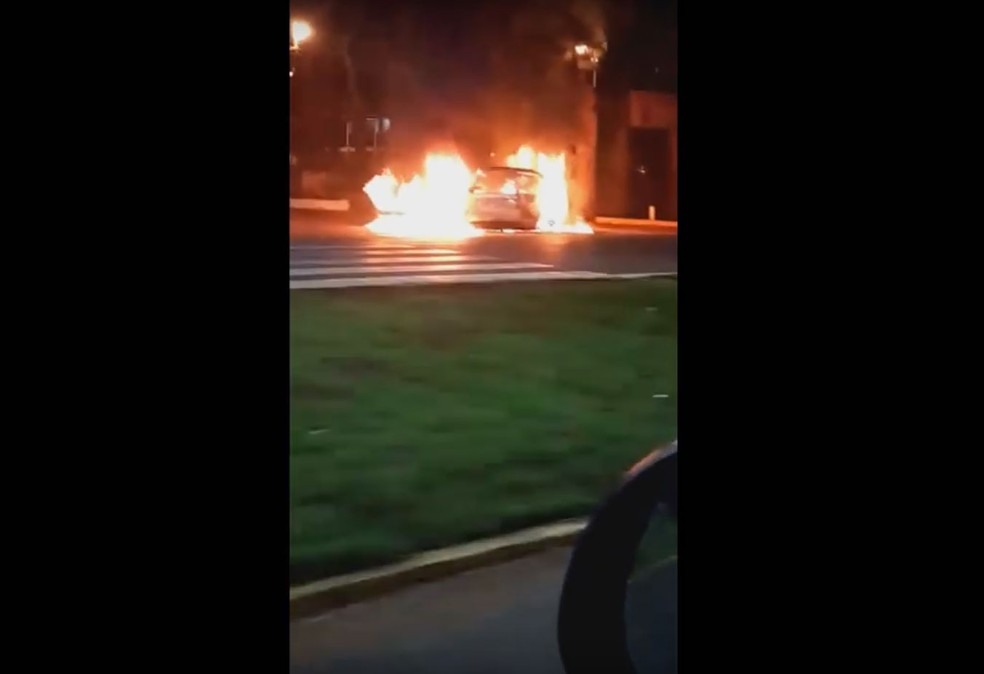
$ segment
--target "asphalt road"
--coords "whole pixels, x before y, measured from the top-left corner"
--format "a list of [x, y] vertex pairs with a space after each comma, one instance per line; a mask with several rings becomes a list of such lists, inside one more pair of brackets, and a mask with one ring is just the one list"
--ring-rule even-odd
[[[556, 622], [561, 586], [570, 552], [565, 547], [508, 563], [417, 586], [375, 600], [338, 609], [315, 618], [297, 621], [290, 625], [290, 673], [303, 674], [564, 674], [556, 639]], [[631, 639], [630, 652], [640, 674], [676, 674], [676, 567], [674, 563], [629, 584], [626, 613]]]
[[290, 672], [296, 674], [564, 674], [556, 643], [556, 616], [562, 581], [570, 552], [565, 547], [516, 561], [451, 577], [447, 580], [415, 586], [389, 596], [335, 610], [320, 617], [290, 624]]
[[593, 235], [524, 233], [490, 233], [482, 237], [457, 241], [421, 241], [379, 236], [335, 214], [292, 211], [291, 216], [291, 287], [340, 287], [359, 284], [325, 279], [377, 278], [383, 276], [412, 280], [426, 276], [436, 282], [454, 280], [469, 275], [471, 280], [508, 280], [588, 277], [593, 274], [663, 274], [676, 272], [677, 241], [675, 231], [599, 230]]

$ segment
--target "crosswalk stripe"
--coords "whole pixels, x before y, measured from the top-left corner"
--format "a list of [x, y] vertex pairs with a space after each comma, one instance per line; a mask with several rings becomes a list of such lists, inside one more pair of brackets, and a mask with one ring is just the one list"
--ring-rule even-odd
[[601, 272], [561, 270], [550, 264], [504, 260], [493, 256], [468, 254], [460, 249], [429, 247], [404, 243], [380, 243], [368, 245], [292, 245], [290, 260], [290, 288], [295, 290], [385, 286], [405, 286], [435, 284], [466, 284], [523, 281], [539, 281], [616, 278]]
[[[291, 245], [289, 250], [294, 251], [319, 250], [375, 250], [416, 249], [421, 250], [421, 247], [408, 244], [397, 244], [376, 243], [369, 245], [351, 245], [347, 244], [327, 245], [323, 244], [299, 245]], [[446, 249], [441, 252], [449, 252]]]
[[351, 274], [382, 273], [421, 273], [462, 272], [543, 268], [550, 268], [552, 265], [535, 263], [476, 263], [474, 264], [440, 264], [384, 266], [366, 265], [341, 267], [291, 268], [291, 277]]
[[439, 263], [464, 262], [497, 259], [491, 256], [469, 255], [439, 255], [423, 258], [416, 256], [387, 257], [377, 258], [373, 256], [363, 256], [347, 257], [340, 259], [326, 259], [322, 258], [291, 262], [291, 268], [296, 268], [312, 266], [320, 266], [329, 267], [349, 265], [365, 261], [369, 261], [374, 265], [396, 264], [401, 263], [420, 262]]
[[536, 272], [491, 273], [475, 274], [423, 274], [400, 276], [383, 276], [294, 280], [290, 282], [290, 289], [323, 289], [355, 287], [471, 283], [510, 281], [573, 280], [580, 280], [607, 278], [608, 274], [582, 271], [542, 271]]
[[[341, 249], [337, 252], [343, 255], [355, 255], [367, 257], [386, 257], [409, 256], [418, 256], [422, 257], [438, 255], [456, 254], [460, 252], [453, 249], [435, 248], [410, 248], [388, 249], [377, 249], [369, 247], [360, 248]], [[300, 255], [295, 250], [291, 257], [293, 259], [307, 259], [305, 258], [317, 259], [323, 257], [324, 254], [313, 250], [311, 255]]]

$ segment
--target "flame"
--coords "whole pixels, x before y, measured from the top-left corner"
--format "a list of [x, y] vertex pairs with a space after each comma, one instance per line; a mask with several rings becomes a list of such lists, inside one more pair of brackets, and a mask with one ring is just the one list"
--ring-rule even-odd
[[518, 149], [516, 153], [508, 156], [506, 160], [506, 165], [514, 168], [518, 168], [536, 170], [536, 164], [537, 156], [530, 146], [523, 146]]
[[[403, 183], [388, 169], [370, 179], [363, 188], [380, 215], [365, 227], [379, 235], [415, 238], [456, 240], [481, 236], [485, 232], [467, 220], [469, 190], [476, 177], [476, 172], [470, 170], [459, 155], [434, 153], [426, 156], [422, 173]], [[536, 198], [540, 214], [535, 230], [566, 233], [592, 233], [591, 227], [578, 216], [572, 217], [570, 213], [565, 155], [537, 153], [530, 146], [523, 146], [514, 154], [509, 156], [506, 163], [511, 167], [537, 170], [542, 176]], [[503, 194], [517, 194], [517, 185], [508, 180], [502, 187]]]
[[593, 233], [592, 229], [579, 214], [571, 214], [567, 179], [566, 158], [564, 154], [548, 154], [535, 152], [530, 146], [522, 146], [516, 153], [507, 157], [506, 163], [509, 167], [537, 170], [542, 176], [537, 195], [537, 203], [540, 215], [536, 228], [540, 231], [546, 231], [568, 233]]
[[474, 175], [459, 156], [442, 154], [429, 154], [425, 159], [423, 175], [414, 175], [408, 182], [400, 182], [388, 169], [373, 177], [363, 188], [381, 216], [366, 226], [369, 230], [381, 235], [440, 239], [463, 239], [482, 235], [483, 231], [469, 223], [465, 216], [469, 191]]

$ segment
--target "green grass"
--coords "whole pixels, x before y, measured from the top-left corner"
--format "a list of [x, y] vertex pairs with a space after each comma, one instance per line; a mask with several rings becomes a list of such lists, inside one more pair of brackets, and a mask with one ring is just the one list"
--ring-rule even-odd
[[326, 292], [301, 291], [291, 293], [290, 558], [292, 583], [397, 560], [411, 553], [590, 512], [638, 458], [676, 435], [676, 287], [671, 280], [374, 289]]

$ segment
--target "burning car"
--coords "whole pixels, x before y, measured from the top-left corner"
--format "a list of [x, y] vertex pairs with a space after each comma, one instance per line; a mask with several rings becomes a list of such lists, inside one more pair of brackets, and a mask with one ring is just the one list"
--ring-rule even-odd
[[421, 239], [459, 240], [483, 235], [486, 229], [516, 230], [521, 229], [570, 234], [591, 234], [593, 230], [577, 213], [571, 213], [564, 154], [548, 154], [536, 152], [529, 146], [523, 146], [513, 155], [507, 156], [506, 166], [495, 166], [473, 172], [457, 154], [428, 153], [424, 160], [422, 172], [403, 180], [387, 169], [373, 177], [362, 187], [379, 216], [365, 227], [377, 235]]
[[496, 166], [476, 171], [474, 183], [470, 186], [466, 215], [468, 221], [477, 226], [485, 228], [535, 229], [541, 216], [538, 200], [538, 195], [542, 176], [537, 170], [503, 166]]

